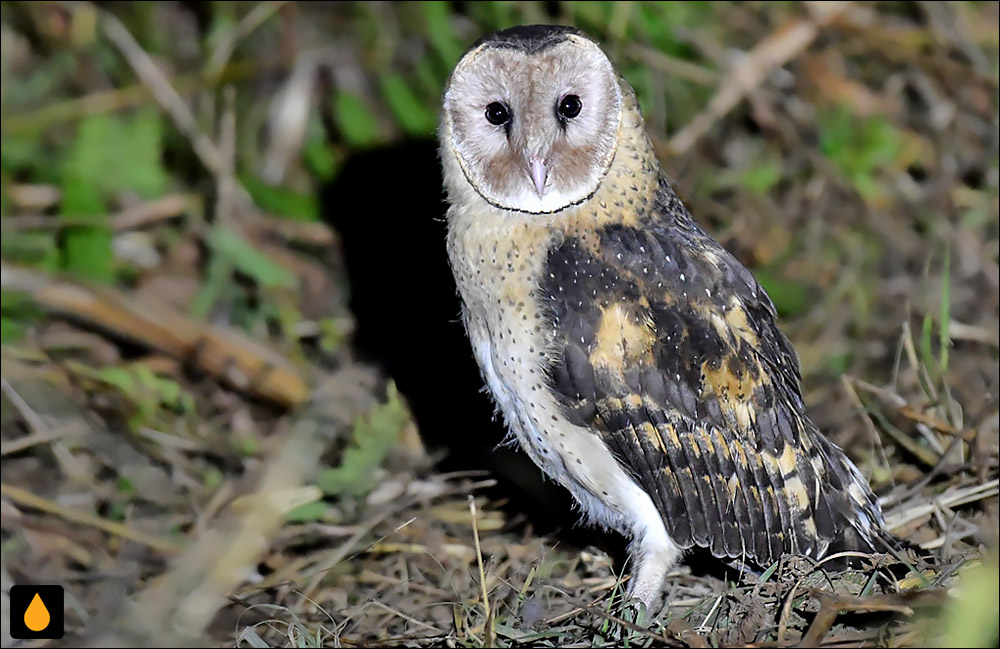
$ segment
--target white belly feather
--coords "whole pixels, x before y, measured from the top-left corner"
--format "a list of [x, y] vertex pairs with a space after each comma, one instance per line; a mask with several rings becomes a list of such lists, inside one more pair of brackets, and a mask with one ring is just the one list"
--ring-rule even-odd
[[[484, 312], [468, 312], [467, 326], [484, 378], [511, 431], [524, 451], [548, 476], [568, 488], [580, 505], [583, 512], [591, 521], [631, 537], [637, 537], [656, 547], [672, 546], [661, 517], [652, 500], [622, 468], [596, 432], [570, 423], [562, 414], [559, 406], [545, 387], [543, 359], [528, 342], [533, 332], [521, 318], [504, 317], [504, 309], [497, 309], [489, 319]], [[491, 331], [505, 331], [504, 340], [492, 340]]]

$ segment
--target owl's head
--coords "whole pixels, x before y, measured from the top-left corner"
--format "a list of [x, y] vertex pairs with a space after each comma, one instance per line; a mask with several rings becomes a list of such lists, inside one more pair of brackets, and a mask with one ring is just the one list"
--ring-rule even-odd
[[466, 179], [479, 195], [494, 207], [538, 214], [553, 213], [584, 201], [598, 189], [614, 158], [622, 111], [622, 90], [615, 68], [595, 41], [569, 27], [538, 25], [511, 28], [484, 38], [467, 52], [453, 71], [445, 91], [441, 130], [441, 144], [452, 151]]

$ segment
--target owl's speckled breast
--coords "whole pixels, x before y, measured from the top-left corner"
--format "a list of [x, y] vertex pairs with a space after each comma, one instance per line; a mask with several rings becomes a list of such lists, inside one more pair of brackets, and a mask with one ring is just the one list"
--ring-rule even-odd
[[470, 340], [487, 384], [521, 446], [546, 473], [557, 480], [566, 470], [558, 452], [547, 439], [542, 421], [547, 411], [556, 407], [545, 388], [546, 343], [548, 334], [535, 292], [547, 250], [552, 243], [553, 232], [527, 218], [509, 217], [492, 228], [470, 227], [476, 220], [465, 215], [453, 217], [449, 235], [448, 247], [456, 280], [463, 299], [463, 315]]

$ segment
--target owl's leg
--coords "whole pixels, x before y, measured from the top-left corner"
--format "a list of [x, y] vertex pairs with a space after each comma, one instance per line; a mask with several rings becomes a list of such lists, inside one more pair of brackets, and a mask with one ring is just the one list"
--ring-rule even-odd
[[629, 599], [637, 599], [645, 604], [649, 616], [653, 616], [658, 612], [656, 607], [660, 604], [664, 582], [667, 573], [681, 557], [682, 551], [669, 537], [661, 521], [657, 521], [659, 525], [651, 525], [645, 529], [643, 534], [636, 536], [630, 548], [634, 563], [628, 594]]

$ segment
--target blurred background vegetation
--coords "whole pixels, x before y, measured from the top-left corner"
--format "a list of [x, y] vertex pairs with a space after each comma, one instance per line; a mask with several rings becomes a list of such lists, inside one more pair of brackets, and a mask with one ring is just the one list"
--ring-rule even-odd
[[[697, 219], [753, 270], [774, 300], [801, 360], [807, 401], [818, 424], [853, 456], [887, 500], [899, 531], [960, 564], [996, 542], [1000, 292], [998, 225], [1000, 67], [997, 2], [5, 2], [1, 4], [0, 251], [2, 262], [4, 580], [71, 582], [73, 633], [119, 628], [129, 602], [158, 602], [167, 640], [181, 627], [221, 644], [283, 641], [220, 615], [265, 602], [289, 638], [312, 634], [327, 644], [428, 637], [469, 643], [590, 642], [611, 632], [580, 617], [562, 619], [543, 582], [591, 602], [595, 579], [613, 580], [622, 568], [578, 552], [599, 536], [570, 529], [568, 503], [511, 449], [492, 450], [504, 434], [478, 388], [444, 255], [442, 199], [434, 138], [442, 86], [467, 46], [493, 29], [534, 22], [574, 24], [598, 38], [637, 92], [663, 166]], [[711, 606], [726, 581], [683, 581], [693, 631], [719, 643], [773, 641], [778, 628], [806, 634], [807, 614], [778, 626], [771, 600]], [[179, 574], [171, 556], [184, 553], [190, 567], [231, 559], [224, 577], [206, 570], [204, 619], [190, 620], [180, 600], [199, 574]], [[250, 543], [235, 531], [248, 524], [234, 497], [284, 493]], [[491, 613], [480, 577], [504, 593]], [[462, 602], [455, 613], [424, 612], [444, 600]], [[971, 582], [996, 602], [995, 578]], [[325, 435], [303, 433], [302, 421], [326, 422]], [[941, 569], [929, 581], [944, 586], [955, 570]], [[996, 624], [969, 642], [995, 642]], [[475, 569], [481, 533], [488, 566]], [[114, 612], [102, 627], [91, 623], [101, 608]], [[475, 515], [464, 498], [482, 492]], [[970, 630], [953, 616], [941, 628]], [[116, 592], [101, 590], [111, 570]]]

